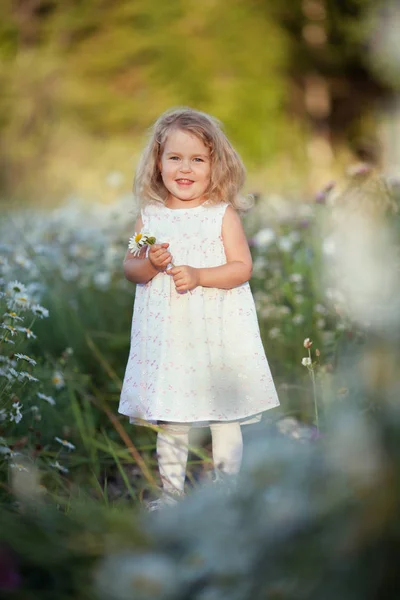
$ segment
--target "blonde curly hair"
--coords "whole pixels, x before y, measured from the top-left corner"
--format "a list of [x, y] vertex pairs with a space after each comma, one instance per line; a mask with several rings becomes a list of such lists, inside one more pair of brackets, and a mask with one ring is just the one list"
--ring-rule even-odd
[[241, 159], [225, 135], [218, 120], [205, 113], [186, 107], [166, 111], [158, 118], [150, 132], [150, 138], [141, 156], [136, 172], [134, 182], [134, 192], [136, 200], [141, 208], [150, 203], [155, 202], [165, 204], [168, 194], [163, 182], [159, 168], [159, 162], [169, 133], [174, 130], [180, 130], [188, 132], [199, 138], [210, 150], [211, 162], [211, 173], [210, 184], [206, 194], [210, 203], [229, 202], [236, 210], [243, 211], [249, 209], [252, 203], [251, 198], [241, 197], [240, 192], [245, 180], [245, 169]]

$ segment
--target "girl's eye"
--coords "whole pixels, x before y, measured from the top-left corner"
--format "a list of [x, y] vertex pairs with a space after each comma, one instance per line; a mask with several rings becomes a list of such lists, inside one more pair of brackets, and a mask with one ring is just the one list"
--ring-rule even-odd
[[195, 158], [194, 160], [198, 162], [204, 162], [203, 159], [199, 158]]
[[170, 156], [170, 160], [176, 160], [180, 159], [176, 156], [172, 156], [171, 158]]

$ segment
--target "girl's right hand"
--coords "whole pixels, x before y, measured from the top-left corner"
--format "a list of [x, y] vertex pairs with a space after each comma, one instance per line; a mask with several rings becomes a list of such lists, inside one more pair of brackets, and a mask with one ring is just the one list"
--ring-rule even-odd
[[148, 257], [150, 262], [154, 268], [161, 272], [165, 270], [172, 261], [172, 257], [170, 253], [167, 249], [170, 243], [164, 243], [162, 244], [154, 244], [150, 246]]

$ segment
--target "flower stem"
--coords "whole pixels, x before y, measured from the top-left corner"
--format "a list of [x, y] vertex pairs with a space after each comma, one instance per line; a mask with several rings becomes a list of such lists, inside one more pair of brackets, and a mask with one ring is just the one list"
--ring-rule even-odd
[[[318, 434], [319, 432], [319, 423], [318, 406], [317, 397], [316, 384], [315, 377], [314, 368], [312, 365], [309, 370], [312, 382], [313, 388], [314, 405], [315, 415], [315, 422], [317, 430]], [[310, 347], [308, 350], [310, 359], [311, 359], [311, 352]]]

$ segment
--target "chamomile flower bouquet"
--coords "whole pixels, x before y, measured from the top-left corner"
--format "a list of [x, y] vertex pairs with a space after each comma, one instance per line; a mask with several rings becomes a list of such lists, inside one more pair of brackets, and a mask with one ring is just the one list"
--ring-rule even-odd
[[138, 256], [140, 253], [143, 247], [153, 245], [156, 241], [156, 237], [147, 232], [142, 231], [138, 233], [135, 232], [133, 236], [129, 239], [128, 247], [133, 255]]

